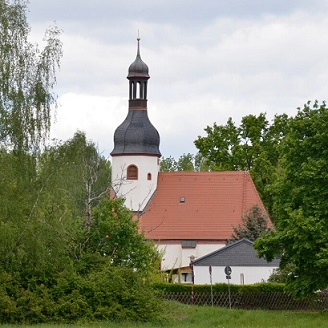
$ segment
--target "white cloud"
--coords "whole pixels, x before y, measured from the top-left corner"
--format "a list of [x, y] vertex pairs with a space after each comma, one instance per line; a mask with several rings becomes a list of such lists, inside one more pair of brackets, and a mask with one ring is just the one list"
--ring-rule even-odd
[[[61, 105], [58, 111], [58, 123], [53, 127], [52, 135], [62, 139], [70, 138], [77, 129], [82, 130], [108, 154], [112, 149], [112, 142], [115, 129], [125, 118], [128, 108], [128, 82], [126, 78], [128, 67], [134, 60], [136, 53], [135, 37], [139, 28], [141, 35], [141, 56], [151, 69], [148, 91], [149, 118], [161, 134], [161, 150], [164, 156], [179, 156], [183, 153], [196, 151], [192, 142], [203, 133], [205, 127], [214, 123], [225, 124], [230, 115], [237, 124], [244, 115], [266, 112], [270, 120], [276, 113], [294, 115], [298, 106], [302, 106], [309, 99], [322, 101], [327, 97], [328, 71], [328, 19], [325, 14], [327, 6], [319, 1], [312, 1], [310, 6], [307, 1], [267, 1], [265, 7], [262, 1], [218, 1], [204, 6], [195, 14], [197, 2], [191, 1], [187, 9], [175, 1], [166, 0], [164, 9], [163, 3], [146, 2], [112, 1], [110, 7], [106, 1], [97, 0], [86, 8], [75, 1], [70, 2], [70, 8], [76, 10], [71, 18], [67, 15], [65, 4], [58, 0], [46, 14], [43, 2], [33, 3], [44, 15], [31, 27], [36, 29], [34, 37], [41, 35], [40, 31], [48, 26], [50, 13], [58, 14], [58, 25], [63, 29], [64, 55], [61, 71], [58, 75], [58, 89]], [[95, 8], [92, 15], [88, 16], [91, 7]]]

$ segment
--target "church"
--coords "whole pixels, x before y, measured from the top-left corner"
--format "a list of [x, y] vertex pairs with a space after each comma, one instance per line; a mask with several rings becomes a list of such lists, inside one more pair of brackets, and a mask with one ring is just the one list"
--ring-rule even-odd
[[112, 159], [112, 192], [115, 197], [123, 197], [126, 205], [139, 220], [140, 230], [144, 231], [146, 239], [155, 241], [162, 255], [161, 270], [183, 269], [188, 270], [191, 259], [200, 258], [225, 246], [233, 232], [233, 226], [237, 226], [241, 223], [241, 219], [252, 206], [258, 205], [266, 215], [265, 208], [260, 198], [249, 172], [240, 171], [226, 172], [160, 172], [160, 136], [157, 130], [150, 121], [148, 115], [148, 99], [147, 89], [149, 77], [149, 67], [141, 60], [140, 49], [140, 39], [138, 38], [136, 59], [129, 67], [128, 71], [129, 91], [128, 114], [122, 124], [118, 126], [114, 134], [114, 147], [111, 153]]

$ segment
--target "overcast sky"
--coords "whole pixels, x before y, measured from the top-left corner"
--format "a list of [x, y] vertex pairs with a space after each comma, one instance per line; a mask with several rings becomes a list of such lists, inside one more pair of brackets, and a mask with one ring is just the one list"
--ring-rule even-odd
[[238, 125], [243, 115], [265, 113], [270, 121], [277, 114], [295, 115], [299, 107], [309, 100], [327, 100], [328, 72], [328, 1], [319, 0], [140, 0], [30, 0], [28, 18], [31, 28], [31, 38], [42, 46], [42, 38], [45, 30], [55, 22], [63, 32], [62, 37], [64, 54], [56, 88], [59, 99], [56, 121], [52, 128], [52, 137], [64, 140], [71, 138], [77, 130], [85, 131], [88, 138], [95, 142], [103, 154], [108, 156], [113, 147], [113, 135], [116, 128], [125, 119], [128, 109], [128, 82], [126, 78], [129, 65], [135, 60], [138, 30], [141, 38], [141, 57], [148, 66], [151, 78], [148, 83], [148, 116], [161, 135], [160, 149], [164, 157], [172, 156], [177, 158], [184, 153], [197, 153], [193, 142], [199, 135], [205, 136], [204, 128], [214, 123], [225, 124], [230, 116]]

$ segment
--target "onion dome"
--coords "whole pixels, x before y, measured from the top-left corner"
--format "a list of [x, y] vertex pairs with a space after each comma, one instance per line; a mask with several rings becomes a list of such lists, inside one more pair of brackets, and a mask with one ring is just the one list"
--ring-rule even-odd
[[140, 49], [139, 44], [140, 38], [138, 38], [137, 41], [138, 41], [137, 54], [135, 61], [130, 65], [128, 72], [128, 79], [132, 78], [137, 77], [149, 78], [149, 70], [147, 64], [144, 63], [141, 58], [140, 53]]
[[148, 117], [147, 111], [141, 110], [129, 110], [127, 117], [124, 121], [116, 130], [114, 134], [114, 148], [111, 154], [113, 156], [127, 154], [150, 155], [161, 156], [160, 149], [159, 151], [160, 138], [159, 134], [155, 127], [153, 126]]

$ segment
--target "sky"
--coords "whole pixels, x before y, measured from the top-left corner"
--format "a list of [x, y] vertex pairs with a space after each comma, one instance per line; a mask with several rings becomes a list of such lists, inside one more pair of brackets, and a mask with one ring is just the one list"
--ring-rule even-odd
[[135, 60], [137, 48], [137, 38], [139, 30], [141, 59], [149, 66], [148, 97], [148, 115], [161, 137], [160, 149], [163, 157], [172, 156], [177, 159], [184, 153], [197, 153], [194, 143], [198, 136], [206, 136], [204, 129], [215, 123], [225, 125], [230, 116], [237, 126], [245, 115], [265, 113], [269, 122], [277, 115], [285, 113], [292, 117], [309, 100], [327, 101], [328, 73], [328, 1], [321, 0], [129, 0], [31, 0], [27, 16], [31, 29], [31, 41], [43, 47], [42, 39], [47, 28], [55, 24], [62, 30], [63, 56], [55, 90], [58, 95], [58, 107], [55, 112], [50, 137], [65, 141], [73, 137], [76, 131], [84, 131], [88, 139], [94, 142], [104, 156], [108, 157], [113, 148], [113, 137], [115, 130], [124, 120], [128, 111], [128, 67]]

